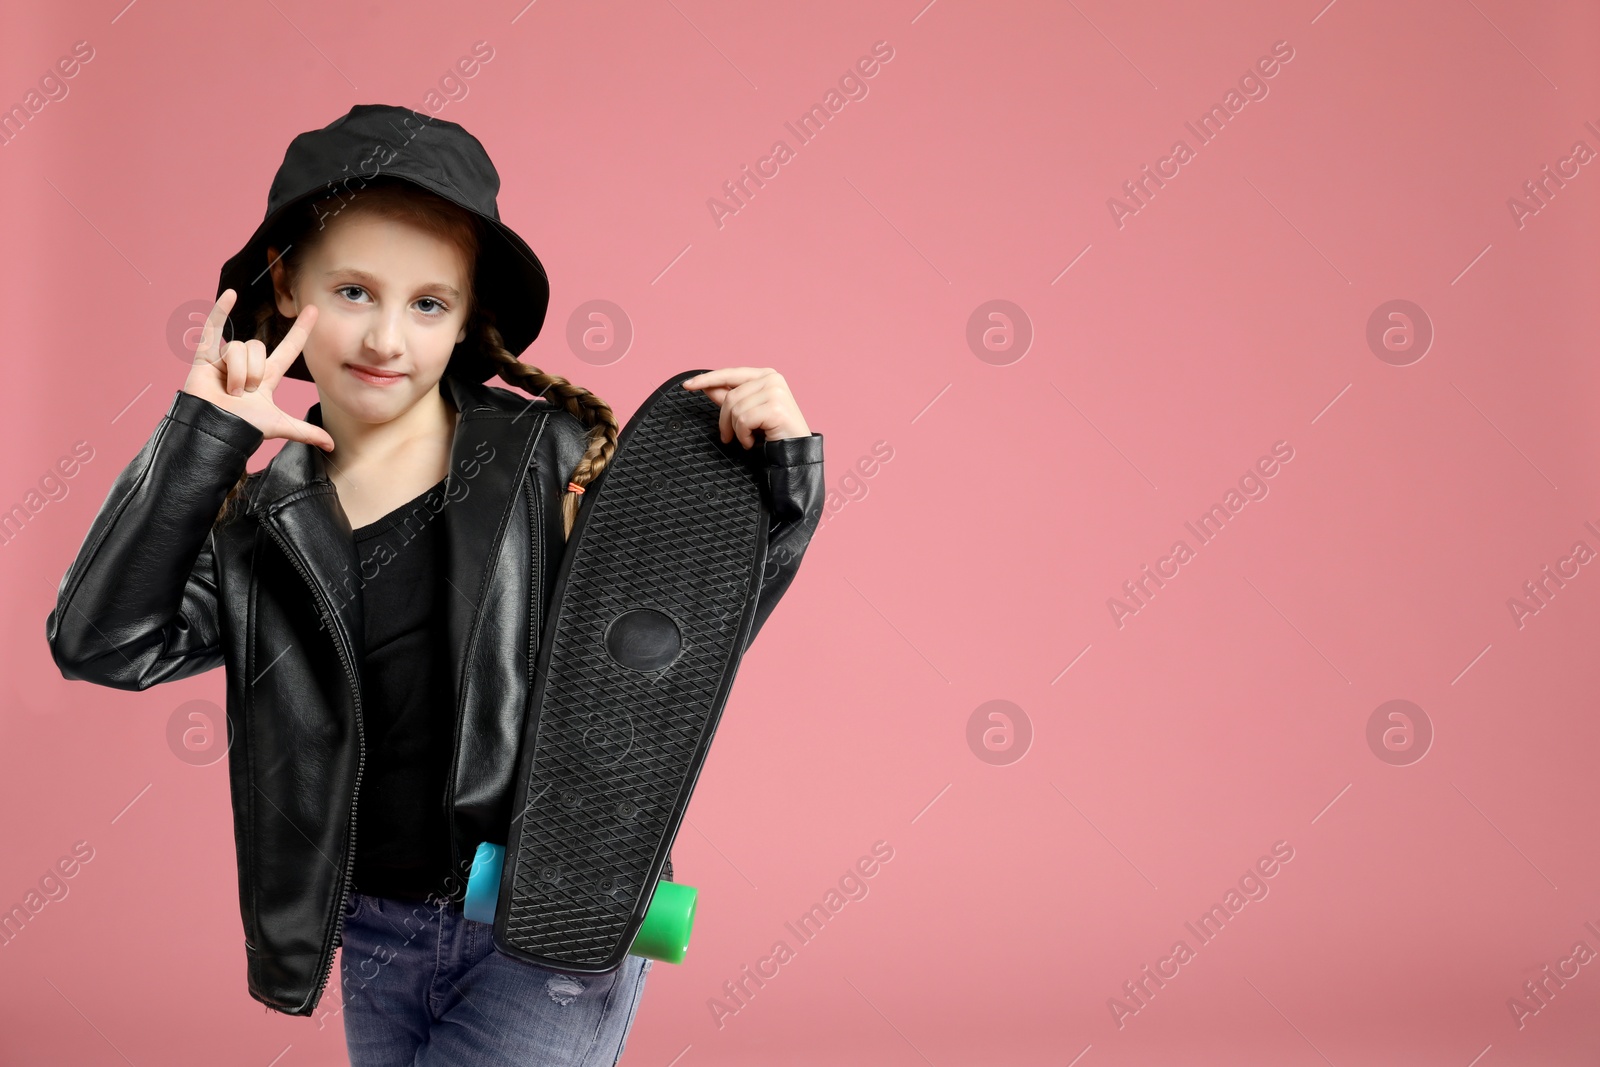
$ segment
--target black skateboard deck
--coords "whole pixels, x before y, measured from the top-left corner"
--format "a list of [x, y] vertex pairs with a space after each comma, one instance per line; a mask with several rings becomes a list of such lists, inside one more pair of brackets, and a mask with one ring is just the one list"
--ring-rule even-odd
[[769, 515], [762, 491], [761, 438], [747, 451], [737, 439], [721, 444], [718, 427], [720, 408], [702, 392], [683, 390], [681, 382], [702, 371], [684, 371], [655, 390], [623, 428], [612, 461], [586, 492], [554, 579], [552, 601], [538, 655], [535, 687], [520, 749], [517, 810], [509, 829], [492, 936], [497, 949], [511, 956], [567, 972], [605, 973], [621, 965], [645, 915], [706, 757], [752, 626], [764, 569]]

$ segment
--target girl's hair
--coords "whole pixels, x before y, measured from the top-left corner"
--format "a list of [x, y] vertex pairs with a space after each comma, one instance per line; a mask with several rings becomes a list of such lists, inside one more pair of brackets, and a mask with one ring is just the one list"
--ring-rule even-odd
[[[289, 285], [293, 285], [307, 254], [326, 234], [323, 218], [348, 210], [414, 224], [456, 245], [467, 265], [469, 300], [467, 334], [452, 356], [452, 362], [475, 353], [493, 361], [499, 379], [564, 407], [586, 427], [589, 443], [570, 480], [583, 488], [598, 478], [614, 454], [620, 427], [610, 407], [594, 393], [561, 377], [520, 361], [506, 348], [491, 311], [480, 304], [475, 288], [477, 255], [484, 232], [476, 216], [448, 200], [400, 179], [379, 175], [347, 199], [337, 195], [304, 202], [275, 228], [269, 243], [280, 250]], [[279, 313], [274, 299], [258, 307], [252, 337], [262, 341], [270, 352], [283, 339], [293, 322]], [[246, 471], [231, 489], [219, 513], [217, 523], [229, 522], [237, 513], [250, 472]], [[563, 535], [569, 536], [577, 515], [580, 494], [566, 491], [563, 501]]]

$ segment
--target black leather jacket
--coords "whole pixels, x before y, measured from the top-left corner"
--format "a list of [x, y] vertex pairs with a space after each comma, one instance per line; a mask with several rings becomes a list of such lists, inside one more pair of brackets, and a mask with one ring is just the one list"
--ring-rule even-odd
[[[248, 421], [181, 389], [147, 443], [115, 480], [62, 584], [46, 625], [50, 650], [63, 676], [136, 691], [225, 665], [229, 772], [249, 991], [253, 997], [285, 1015], [310, 1016], [321, 998], [340, 940], [353, 860], [356, 800], [365, 760], [361, 712], [364, 629], [353, 534], [319, 448], [291, 440], [247, 483], [248, 504], [236, 519], [214, 527], [217, 512], [264, 435]], [[444, 602], [457, 706], [454, 756], [447, 797], [458, 901], [478, 841], [505, 842], [519, 746], [554, 573], [565, 547], [560, 497], [586, 445], [583, 425], [560, 407], [446, 375], [441, 384], [460, 412], [451, 453], [445, 522], [449, 581], [458, 594]], [[762, 443], [772, 528], [752, 639], [793, 578], [821, 514], [824, 492], [821, 434]], [[320, 403], [305, 418], [321, 426]]]

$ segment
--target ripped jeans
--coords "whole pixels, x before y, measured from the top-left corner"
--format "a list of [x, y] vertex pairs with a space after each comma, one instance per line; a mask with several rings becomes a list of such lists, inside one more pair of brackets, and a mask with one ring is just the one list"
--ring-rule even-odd
[[341, 964], [344, 1028], [351, 1067], [439, 1067], [443, 1065], [516, 1064], [555, 1067], [613, 1067], [620, 1059], [653, 960], [631, 955], [609, 974], [568, 974], [507, 956], [492, 947], [492, 926], [466, 919], [458, 906], [410, 902], [352, 892], [346, 907]]

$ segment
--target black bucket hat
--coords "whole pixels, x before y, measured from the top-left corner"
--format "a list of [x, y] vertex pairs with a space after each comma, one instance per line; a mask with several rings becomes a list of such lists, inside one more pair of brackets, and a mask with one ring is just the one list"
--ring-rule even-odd
[[[268, 237], [287, 212], [308, 199], [337, 195], [350, 196], [381, 175], [404, 180], [467, 209], [479, 219], [483, 236], [476, 271], [476, 287], [481, 309], [500, 331], [508, 351], [517, 356], [539, 335], [547, 310], [550, 289], [544, 268], [527, 243], [499, 219], [496, 198], [501, 179], [481, 143], [458, 124], [397, 106], [361, 103], [324, 128], [298, 134], [290, 144], [270, 187], [266, 216], [244, 247], [221, 267], [217, 296], [231, 286], [237, 293], [226, 336], [230, 339], [252, 338], [257, 308], [275, 301], [267, 256]], [[496, 373], [491, 359], [467, 352], [465, 342], [453, 354], [446, 371], [481, 383]], [[303, 356], [297, 358], [285, 376], [312, 381]]]

